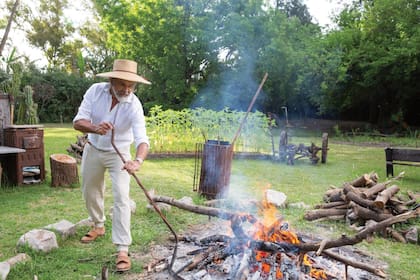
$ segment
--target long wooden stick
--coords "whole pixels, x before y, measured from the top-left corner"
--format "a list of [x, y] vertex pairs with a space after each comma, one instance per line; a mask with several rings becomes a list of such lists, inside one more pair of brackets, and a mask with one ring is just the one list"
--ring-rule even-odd
[[241, 130], [246, 120], [248, 115], [252, 108], [265, 82], [268, 76], [268, 73], [265, 73], [265, 74], [254, 96], [247, 110], [246, 114], [241, 123], [232, 141], [232, 145], [234, 145], [235, 142], [240, 133]]

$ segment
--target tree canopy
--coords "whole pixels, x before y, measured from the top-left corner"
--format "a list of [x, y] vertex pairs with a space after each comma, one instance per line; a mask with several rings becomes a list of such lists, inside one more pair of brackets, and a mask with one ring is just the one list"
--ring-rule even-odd
[[[219, 110], [229, 107], [235, 110], [245, 110], [264, 74], [268, 73], [269, 77], [255, 106], [259, 111], [281, 114], [282, 108], [287, 107], [291, 116], [306, 117], [322, 117], [369, 121], [382, 126], [420, 124], [420, 117], [417, 108], [420, 104], [419, 79], [420, 2], [413, 0], [357, 0], [345, 6], [335, 18], [336, 29], [325, 29], [313, 23], [306, 5], [300, 0], [214, 0], [92, 0], [92, 20], [78, 30], [69, 23], [64, 12], [68, 0], [39, 0], [40, 16], [31, 19], [28, 37], [34, 46], [42, 49], [55, 70], [86, 76], [110, 69], [114, 58], [129, 58], [139, 62], [139, 72], [152, 81], [152, 86], [140, 86], [138, 91], [147, 113], [154, 105], [160, 105], [164, 108], [180, 110], [184, 108], [201, 107]], [[34, 98], [41, 95], [35, 91]]]

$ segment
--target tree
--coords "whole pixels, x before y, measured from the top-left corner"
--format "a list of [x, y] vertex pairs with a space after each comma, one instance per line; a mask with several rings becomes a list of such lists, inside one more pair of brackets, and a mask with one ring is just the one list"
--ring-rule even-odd
[[[203, 10], [199, 11], [195, 8], [198, 6], [202, 7], [208, 1], [197, 1], [153, 0], [121, 2], [117, 5], [113, 5], [114, 1], [106, 0], [96, 0], [95, 5], [102, 20], [102, 27], [107, 33], [109, 39], [108, 47], [115, 51], [118, 56], [134, 59], [139, 62], [140, 72], [153, 82], [151, 88], [140, 87], [138, 90], [142, 97], [146, 110], [157, 104], [165, 104], [176, 109], [188, 107], [192, 100], [204, 77], [205, 71], [211, 60], [215, 58], [213, 52], [208, 51], [207, 43], [203, 41], [203, 35], [198, 27], [203, 26], [202, 17]], [[196, 19], [192, 12], [199, 12], [201, 16]]]
[[402, 124], [405, 119], [410, 119], [413, 124], [418, 122], [420, 116], [417, 109], [420, 104], [417, 89], [419, 85], [418, 79], [420, 50], [419, 46], [420, 38], [419, 20], [420, 16], [420, 3], [415, 0], [397, 0], [393, 1], [377, 0], [375, 1], [363, 1], [362, 6], [357, 2], [345, 9], [338, 18], [338, 24], [341, 29], [328, 34], [326, 47], [330, 50], [339, 50], [342, 54], [338, 67], [339, 71], [326, 76], [327, 83], [325, 88], [327, 107], [338, 105], [342, 117], [349, 117], [360, 120], [366, 120], [386, 126], [391, 125], [393, 121]]
[[27, 36], [30, 43], [43, 51], [50, 67], [61, 67], [66, 68], [66, 61], [72, 50], [80, 48], [80, 44], [71, 40], [71, 36], [75, 29], [72, 24], [66, 21], [63, 12], [68, 4], [68, 0], [40, 0], [39, 11], [40, 15], [30, 21], [32, 30], [28, 31]]
[[4, 34], [0, 43], [0, 57], [6, 44], [7, 39], [11, 28], [12, 22], [16, 13], [17, 8], [19, 4], [19, 0], [16, 0], [13, 5], [10, 15]]

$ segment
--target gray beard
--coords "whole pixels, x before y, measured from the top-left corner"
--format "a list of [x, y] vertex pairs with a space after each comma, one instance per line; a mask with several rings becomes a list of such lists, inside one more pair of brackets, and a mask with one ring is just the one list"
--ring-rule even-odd
[[124, 96], [119, 96], [116, 92], [113, 86], [111, 84], [111, 90], [115, 98], [121, 103], [128, 102], [129, 98], [130, 95]]

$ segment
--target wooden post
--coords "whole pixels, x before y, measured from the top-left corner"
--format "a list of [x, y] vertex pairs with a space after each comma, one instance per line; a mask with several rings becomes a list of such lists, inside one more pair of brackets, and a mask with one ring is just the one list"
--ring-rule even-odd
[[53, 154], [50, 156], [51, 176], [51, 187], [64, 186], [68, 186], [79, 183], [78, 168], [76, 159], [68, 155], [62, 154]]

